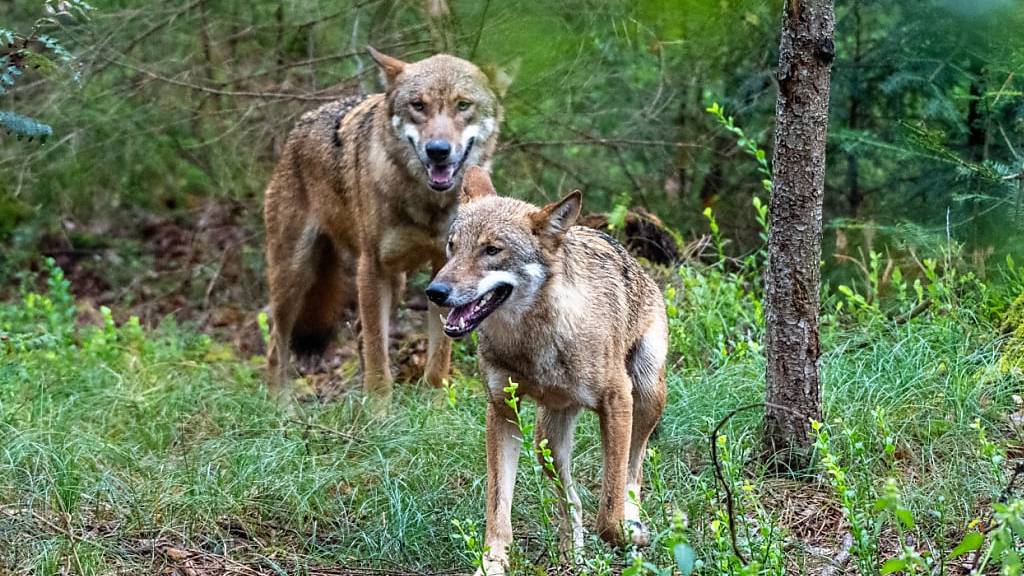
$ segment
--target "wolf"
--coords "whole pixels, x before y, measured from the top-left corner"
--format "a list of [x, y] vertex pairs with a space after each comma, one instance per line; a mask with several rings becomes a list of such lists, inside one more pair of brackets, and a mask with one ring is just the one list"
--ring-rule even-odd
[[619, 242], [601, 231], [574, 225], [583, 201], [579, 190], [542, 208], [511, 198], [497, 196], [487, 172], [471, 168], [464, 178], [460, 210], [449, 231], [446, 247], [448, 260], [425, 290], [435, 305], [450, 308], [442, 328], [447, 336], [457, 338], [478, 331], [478, 358], [489, 400], [486, 421], [487, 485], [484, 574], [503, 574], [508, 566], [507, 549], [512, 540], [510, 513], [520, 444], [515, 415], [506, 402], [506, 386], [515, 381], [514, 393], [527, 395], [537, 402], [535, 443], [548, 442], [556, 476], [567, 496], [561, 510], [561, 549], [579, 551], [583, 543], [582, 508], [570, 474], [575, 420], [582, 409], [596, 410], [600, 423], [604, 468], [596, 532], [613, 545], [646, 544], [650, 534], [639, 518], [640, 489], [646, 444], [663, 411], [666, 399], [665, 364], [668, 342], [665, 306], [660, 289]]
[[[490, 77], [469, 61], [441, 54], [410, 64], [368, 47], [368, 52], [384, 74], [386, 92], [335, 101], [303, 115], [292, 130], [265, 193], [264, 214], [272, 328], [268, 353], [268, 368], [271, 391], [287, 394], [290, 353], [321, 353], [333, 335], [346, 304], [356, 299], [362, 340], [363, 387], [370, 397], [389, 400], [392, 384], [388, 353], [389, 316], [404, 284], [405, 273], [430, 265], [435, 273], [444, 263], [443, 241], [456, 210], [459, 188], [465, 169], [474, 166], [489, 168], [503, 114], [500, 101], [511, 78], [496, 72]], [[437, 308], [432, 305], [428, 320], [428, 357], [424, 378], [438, 386], [449, 372], [450, 342], [443, 336]]]

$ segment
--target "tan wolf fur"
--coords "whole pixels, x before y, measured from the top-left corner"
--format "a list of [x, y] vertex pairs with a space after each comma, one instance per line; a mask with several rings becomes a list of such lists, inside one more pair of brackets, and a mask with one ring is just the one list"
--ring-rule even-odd
[[479, 358], [489, 398], [486, 423], [487, 483], [485, 546], [489, 548], [482, 573], [501, 574], [507, 569], [507, 549], [512, 540], [510, 513], [520, 444], [514, 418], [504, 391], [510, 380], [519, 384], [517, 392], [537, 401], [536, 442], [546, 439], [568, 504], [562, 506], [561, 542], [563, 550], [580, 549], [583, 539], [581, 504], [570, 474], [575, 421], [581, 409], [595, 410], [600, 420], [604, 469], [596, 533], [614, 545], [646, 544], [650, 535], [639, 519], [640, 484], [647, 440], [663, 412], [666, 397], [665, 364], [668, 336], [663, 297], [657, 285], [617, 241], [602, 232], [574, 225], [582, 204], [579, 191], [541, 209], [516, 199], [497, 196], [485, 171], [472, 168], [464, 178], [462, 203], [447, 242], [448, 261], [426, 290], [433, 302], [450, 308], [443, 330], [454, 338], [478, 330]]
[[[405, 273], [430, 265], [435, 272], [444, 264], [443, 240], [456, 210], [459, 186], [466, 167], [487, 166], [497, 140], [502, 110], [497, 98], [507, 85], [506, 76], [492, 82], [476, 65], [450, 55], [436, 55], [411, 64], [368, 49], [386, 77], [386, 93], [334, 101], [304, 115], [293, 128], [267, 189], [264, 210], [271, 311], [273, 322], [268, 360], [271, 389], [279, 394], [288, 388], [290, 348], [299, 353], [321, 352], [332, 336], [346, 303], [356, 297], [361, 328], [364, 389], [374, 398], [390, 398], [392, 380], [388, 354], [388, 318], [404, 284]], [[437, 308], [432, 305], [428, 320], [429, 343], [425, 379], [437, 386], [449, 373], [450, 343], [442, 334]]]

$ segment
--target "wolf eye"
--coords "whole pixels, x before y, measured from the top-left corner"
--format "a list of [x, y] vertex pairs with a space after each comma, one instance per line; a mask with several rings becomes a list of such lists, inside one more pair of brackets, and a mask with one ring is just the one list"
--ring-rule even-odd
[[410, 103], [410, 105], [414, 110], [419, 111], [423, 111], [425, 108], [425, 103], [421, 100], [415, 100]]
[[472, 105], [472, 102], [470, 102], [465, 100], [461, 100], [457, 102], [457, 107], [459, 111], [465, 111], [469, 109]]
[[489, 245], [485, 247], [484, 251], [486, 255], [491, 256], [497, 255], [502, 249], [492, 245]]

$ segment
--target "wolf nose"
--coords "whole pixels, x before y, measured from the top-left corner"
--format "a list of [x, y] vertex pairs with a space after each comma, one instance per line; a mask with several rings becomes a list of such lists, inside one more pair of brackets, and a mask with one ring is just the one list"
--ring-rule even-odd
[[430, 159], [436, 162], [441, 162], [447, 159], [451, 153], [451, 144], [444, 140], [429, 140], [425, 146], [425, 152]]
[[434, 303], [441, 306], [445, 305], [451, 292], [451, 287], [443, 283], [435, 281], [428, 285], [426, 292], [427, 297]]

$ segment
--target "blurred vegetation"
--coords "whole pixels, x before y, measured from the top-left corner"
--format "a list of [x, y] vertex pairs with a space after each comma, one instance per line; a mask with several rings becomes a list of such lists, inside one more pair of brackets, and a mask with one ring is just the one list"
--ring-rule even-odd
[[[675, 0], [542, 2], [443, 0], [392, 1], [196, 0], [168, 3], [149, 0], [102, 0], [85, 17], [64, 18], [52, 33], [74, 56], [74, 76], [31, 66], [0, 99], [0, 108], [51, 124], [54, 134], [44, 146], [0, 136], [0, 237], [17, 252], [34, 254], [41, 238], [62, 237], [67, 250], [102, 238], [143, 213], [177, 215], [211, 199], [239, 206], [258, 238], [260, 197], [291, 122], [303, 111], [339, 95], [380, 90], [379, 77], [363, 48], [368, 44], [412, 61], [444, 48], [482, 64], [507, 66], [519, 60], [495, 166], [501, 191], [534, 200], [552, 198], [570, 187], [584, 188], [588, 209], [601, 212], [623, 205], [645, 206], [690, 239], [708, 231], [703, 209], [712, 207], [735, 256], [758, 246], [760, 229], [749, 202], [761, 190], [758, 170], [704, 109], [718, 101], [762, 148], [770, 148], [774, 100], [780, 0]], [[975, 265], [1024, 247], [1024, 80], [1019, 73], [1024, 63], [1024, 6], [1017, 0], [890, 2], [859, 0], [839, 3], [826, 195], [826, 252], [832, 273], [855, 270], [848, 260], [874, 249], [926, 257], [952, 242], [964, 244]], [[42, 15], [43, 2], [0, 0], [6, 29], [27, 32]]]

